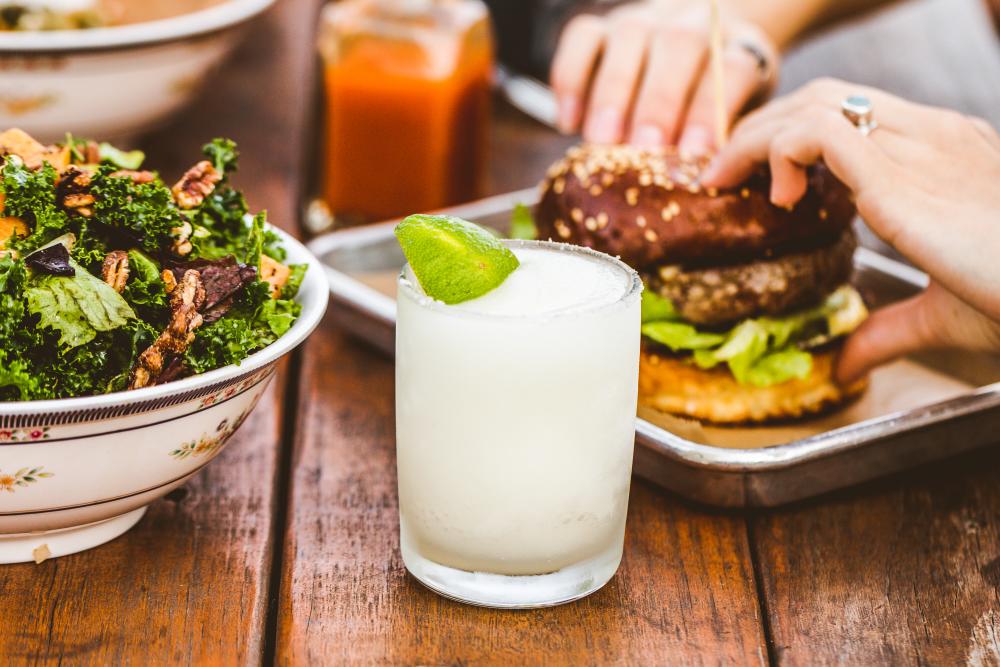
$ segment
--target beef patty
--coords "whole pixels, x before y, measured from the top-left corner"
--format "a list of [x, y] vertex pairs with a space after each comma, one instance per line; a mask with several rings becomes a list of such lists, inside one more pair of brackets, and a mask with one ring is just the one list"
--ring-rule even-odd
[[832, 244], [819, 248], [741, 264], [687, 270], [677, 265], [667, 265], [643, 276], [649, 288], [671, 301], [684, 319], [695, 324], [710, 326], [732, 323], [745, 318], [767, 315], [777, 315], [818, 302], [840, 285], [848, 281], [853, 268], [853, 254], [857, 246], [855, 234], [849, 228]]

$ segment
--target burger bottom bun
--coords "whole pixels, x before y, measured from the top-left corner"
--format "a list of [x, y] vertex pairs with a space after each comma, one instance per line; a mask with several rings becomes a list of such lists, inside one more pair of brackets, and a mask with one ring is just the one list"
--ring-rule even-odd
[[846, 387], [836, 384], [832, 375], [840, 344], [813, 353], [813, 369], [808, 377], [767, 387], [739, 384], [725, 366], [704, 370], [685, 359], [662, 355], [653, 350], [642, 350], [639, 379], [639, 404], [665, 412], [718, 424], [737, 424], [794, 419], [816, 414], [841, 405], [861, 394], [868, 386], [867, 377]]

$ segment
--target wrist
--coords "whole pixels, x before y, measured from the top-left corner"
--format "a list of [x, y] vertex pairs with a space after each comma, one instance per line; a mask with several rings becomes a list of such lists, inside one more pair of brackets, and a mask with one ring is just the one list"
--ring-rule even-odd
[[764, 3], [757, 0], [720, 0], [723, 16], [734, 16], [754, 24], [767, 35], [778, 49], [783, 52], [809, 30], [814, 23], [822, 16], [828, 4], [827, 0], [770, 0]]

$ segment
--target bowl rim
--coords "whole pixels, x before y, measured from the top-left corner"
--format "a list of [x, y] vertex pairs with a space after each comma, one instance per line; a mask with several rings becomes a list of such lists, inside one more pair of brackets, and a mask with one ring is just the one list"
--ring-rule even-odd
[[307, 263], [308, 267], [296, 299], [302, 306], [302, 312], [291, 328], [274, 343], [250, 355], [239, 364], [233, 364], [179, 380], [156, 386], [93, 396], [27, 401], [0, 402], [0, 416], [15, 416], [58, 413], [122, 406], [149, 401], [208, 387], [258, 370], [276, 361], [305, 341], [319, 323], [325, 312], [329, 296], [329, 289], [322, 264], [303, 244], [283, 230], [268, 226], [280, 236], [290, 263]]
[[277, 0], [226, 0], [222, 3], [191, 12], [159, 20], [110, 27], [70, 30], [15, 32], [0, 32], [0, 54], [24, 52], [52, 52], [105, 50], [135, 46], [143, 46], [189, 38], [226, 29], [254, 18], [274, 4]]

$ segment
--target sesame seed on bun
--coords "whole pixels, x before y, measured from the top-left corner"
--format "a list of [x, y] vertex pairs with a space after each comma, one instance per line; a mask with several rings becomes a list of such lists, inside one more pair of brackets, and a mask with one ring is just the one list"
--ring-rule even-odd
[[826, 245], [839, 239], [852, 221], [855, 211], [846, 188], [822, 166], [811, 169], [808, 193], [791, 211], [773, 206], [769, 200], [769, 176], [759, 175], [737, 189], [718, 191], [700, 186], [700, 176], [708, 161], [704, 158], [691, 158], [671, 149], [648, 151], [628, 146], [584, 145], [573, 148], [550, 168], [542, 185], [542, 194], [535, 215], [540, 237], [586, 246], [617, 256], [637, 269], [664, 264], [688, 264], [731, 263], [756, 259], [766, 253]]

